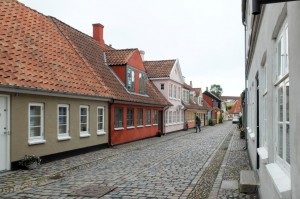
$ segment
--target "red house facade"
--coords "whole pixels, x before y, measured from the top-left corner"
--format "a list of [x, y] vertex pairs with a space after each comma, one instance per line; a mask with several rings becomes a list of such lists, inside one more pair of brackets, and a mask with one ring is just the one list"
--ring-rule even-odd
[[91, 66], [91, 70], [98, 76], [105, 86], [104, 89], [112, 99], [108, 107], [109, 117], [108, 126], [109, 136], [108, 141], [110, 145], [120, 144], [145, 138], [155, 136], [163, 132], [163, 111], [164, 107], [168, 106], [168, 102], [160, 93], [148, 78], [146, 72], [139, 49], [124, 49], [118, 50], [106, 45], [103, 39], [103, 28], [105, 27], [99, 24], [93, 24], [93, 38], [80, 32], [65, 24], [53, 18], [54, 22], [61, 31], [75, 48], [80, 56]]
[[220, 111], [221, 107], [221, 100], [216, 96], [210, 92], [209, 91], [205, 91], [203, 94], [203, 98], [206, 102], [211, 108], [210, 115], [210, 119], [212, 119], [213, 123], [213, 124], [217, 124], [218, 122], [218, 112]]

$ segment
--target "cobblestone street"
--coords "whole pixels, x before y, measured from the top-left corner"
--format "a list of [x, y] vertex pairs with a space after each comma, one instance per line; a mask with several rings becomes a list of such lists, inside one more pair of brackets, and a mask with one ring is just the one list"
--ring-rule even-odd
[[[45, 164], [37, 170], [33, 171], [16, 171], [9, 174], [0, 176], [2, 192], [4, 198], [100, 198], [140, 198], [201, 198], [198, 193], [201, 188], [201, 195], [208, 197], [212, 189], [218, 193], [218, 187], [220, 183], [214, 184], [221, 164], [233, 133], [237, 131], [236, 126], [231, 124], [231, 122], [225, 122], [224, 124], [203, 128], [201, 133], [194, 133], [194, 129], [173, 133], [160, 137], [156, 137], [126, 144], [115, 146], [111, 148], [66, 159]], [[240, 168], [233, 168], [229, 170], [225, 170], [224, 176], [229, 179], [236, 179]], [[103, 190], [109, 190], [105, 195], [97, 192], [101, 186]], [[215, 173], [212, 177], [208, 172], [202, 173], [209, 168]], [[242, 159], [244, 165], [244, 169], [249, 169], [247, 162]], [[221, 198], [222, 193], [227, 190], [223, 190], [217, 195]], [[78, 191], [81, 187], [86, 189], [83, 191]], [[9, 186], [11, 191], [3, 188]], [[202, 183], [199, 189], [199, 182]], [[230, 160], [234, 165], [234, 160]], [[18, 188], [14, 185], [19, 184]]]

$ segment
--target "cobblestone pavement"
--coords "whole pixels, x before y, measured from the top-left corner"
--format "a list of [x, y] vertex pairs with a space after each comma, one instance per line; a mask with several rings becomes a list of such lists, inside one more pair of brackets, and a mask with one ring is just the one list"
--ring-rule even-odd
[[[203, 128], [201, 132], [196, 134], [193, 130], [177, 132], [161, 137], [156, 137], [117, 146], [107, 149], [45, 164], [39, 169], [32, 171], [18, 171], [2, 174], [0, 177], [0, 187], [2, 190], [3, 198], [93, 198], [89, 196], [80, 195], [78, 189], [87, 186], [102, 186], [113, 187], [112, 190], [101, 198], [186, 198], [193, 189], [192, 186], [199, 181], [205, 169], [209, 163], [217, 153], [218, 149], [227, 136], [236, 127], [229, 122], [225, 122], [224, 124]], [[208, 196], [212, 186], [205, 191]], [[98, 198], [97, 194], [93, 197]]]

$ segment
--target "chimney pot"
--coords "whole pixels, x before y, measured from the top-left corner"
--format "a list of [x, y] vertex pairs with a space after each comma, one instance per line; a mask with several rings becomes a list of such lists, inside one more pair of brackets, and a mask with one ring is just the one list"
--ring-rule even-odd
[[194, 87], [192, 85], [192, 81], [190, 81], [190, 87]]
[[206, 91], [208, 91], [208, 87], [206, 87]]
[[103, 38], [103, 34], [104, 26], [102, 24], [98, 23], [94, 24], [93, 25], [93, 37], [101, 46], [105, 47], [105, 43]]
[[144, 61], [144, 59], [145, 51], [141, 50], [139, 50], [141, 58], [142, 58], [142, 61]]

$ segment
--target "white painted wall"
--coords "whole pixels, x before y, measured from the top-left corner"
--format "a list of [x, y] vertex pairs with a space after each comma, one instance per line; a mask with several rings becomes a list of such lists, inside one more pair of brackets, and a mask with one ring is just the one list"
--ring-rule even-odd
[[[259, 99], [259, 115], [260, 119], [259, 123], [260, 129], [260, 147], [264, 147], [268, 153], [268, 160], [263, 162], [260, 157], [260, 169], [257, 171], [260, 178], [260, 184], [259, 191], [262, 199], [270, 199], [289, 198], [296, 199], [300, 198], [300, 137], [299, 128], [296, 124], [300, 124], [300, 106], [298, 102], [300, 95], [299, 79], [300, 75], [300, 1], [296, 2], [267, 4], [263, 13], [258, 36], [253, 57], [251, 61], [251, 66], [248, 77], [248, 112], [247, 123], [250, 131], [254, 133], [254, 139], [251, 139], [248, 133], [248, 149], [253, 169], [256, 170], [257, 152], [256, 148], [257, 144], [256, 119], [257, 114], [256, 93], [256, 82], [255, 78], [258, 73], [260, 82], [262, 84], [262, 72], [263, 68], [262, 63], [264, 53], [266, 52], [266, 61], [264, 65], [267, 71], [267, 92], [260, 88]], [[276, 104], [275, 79], [276, 70], [275, 59], [276, 48], [274, 35], [283, 15], [285, 9], [287, 13], [289, 57], [290, 104], [290, 127], [291, 159], [290, 170], [286, 170], [279, 164], [279, 166], [285, 176], [276, 181], [280, 184], [286, 180], [291, 183], [291, 192], [280, 193], [279, 189], [283, 187], [288, 183], [279, 186], [274, 180], [274, 175], [269, 173], [266, 166], [273, 163], [277, 164], [275, 156], [276, 152], [276, 117], [275, 108]], [[247, 45], [249, 45], [249, 35], [252, 30], [253, 16], [250, 14], [252, 1], [247, 1], [249, 10], [247, 16], [248, 20], [247, 37]], [[267, 122], [265, 128], [262, 128], [264, 124], [262, 111], [264, 98], [266, 98], [267, 116]], [[267, 146], [262, 146], [262, 134], [267, 132]], [[263, 133], [262, 130], [265, 129]]]

